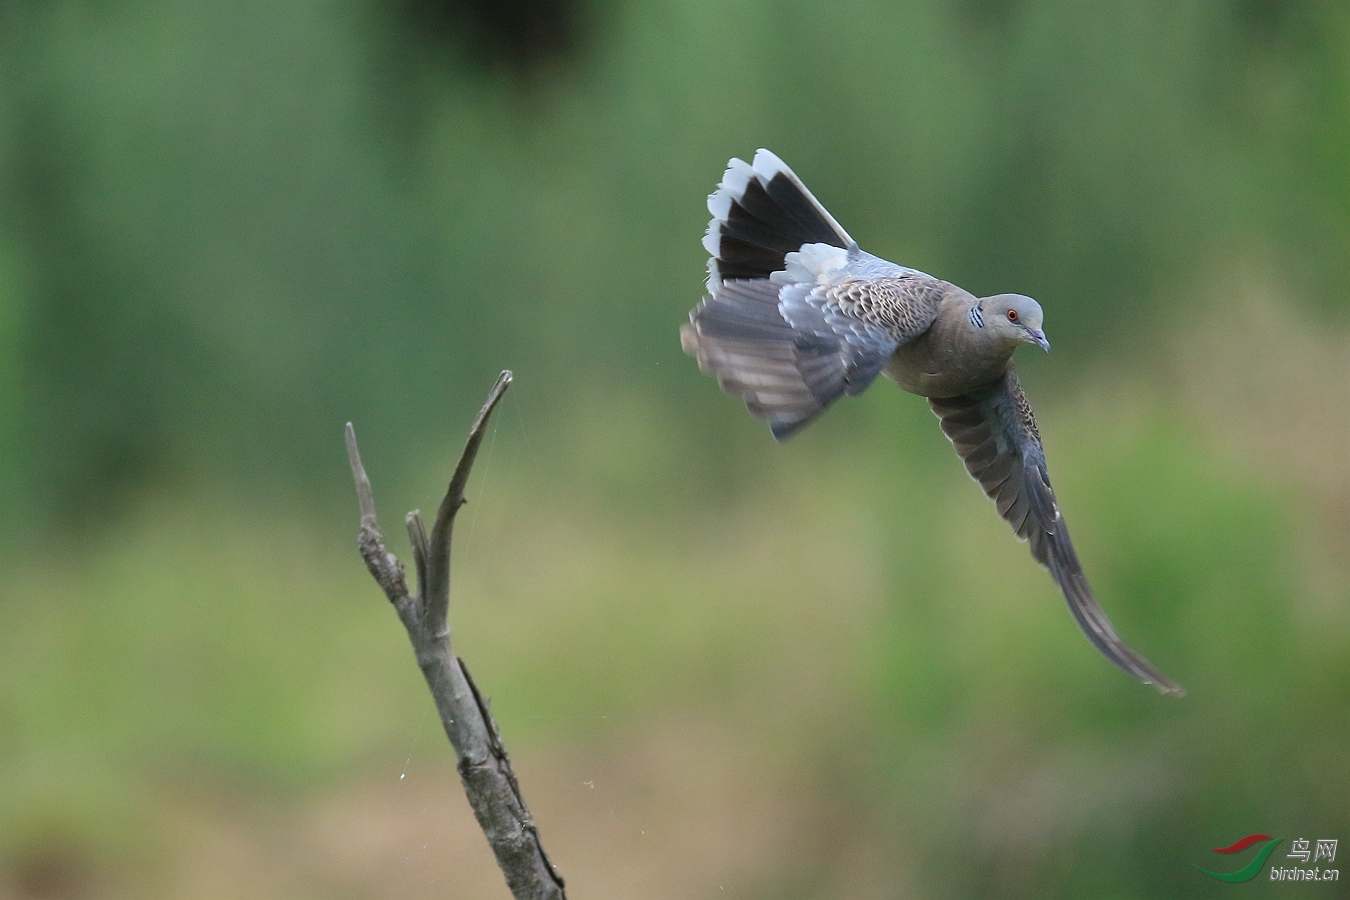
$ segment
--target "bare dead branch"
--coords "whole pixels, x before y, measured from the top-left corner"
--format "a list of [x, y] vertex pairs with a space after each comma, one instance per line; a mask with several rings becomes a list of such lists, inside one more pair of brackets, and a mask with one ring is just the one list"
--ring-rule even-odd
[[361, 461], [352, 424], [347, 422], [345, 433], [348, 456], [357, 490], [360, 513], [360, 529], [357, 541], [361, 555], [373, 577], [396, 607], [407, 606], [409, 601], [403, 566], [395, 556], [387, 551], [377, 525], [372, 488]]
[[427, 586], [425, 615], [434, 629], [444, 629], [448, 613], [450, 548], [454, 517], [466, 501], [464, 491], [490, 416], [513, 379], [512, 373], [506, 369], [500, 374], [470, 430], [469, 436], [444, 498], [441, 503], [432, 529], [426, 569]]
[[427, 596], [428, 585], [427, 576], [427, 559], [429, 555], [429, 543], [424, 523], [418, 510], [413, 510], [406, 515], [405, 521], [413, 551], [417, 576], [418, 596]]
[[450, 545], [454, 516], [465, 501], [464, 490], [491, 414], [512, 380], [511, 372], [503, 370], [475, 421], [428, 539], [420, 514], [413, 510], [406, 519], [417, 571], [418, 596], [409, 596], [403, 564], [386, 549], [376, 519], [372, 488], [361, 461], [352, 424], [345, 429], [348, 454], [358, 496], [361, 518], [358, 546], [368, 569], [395, 608], [408, 633], [418, 663], [434, 699], [446, 733], [456, 753], [461, 780], [476, 817], [516, 900], [565, 900], [564, 881], [545, 853], [489, 708], [461, 660], [452, 654], [447, 623], [449, 584]]

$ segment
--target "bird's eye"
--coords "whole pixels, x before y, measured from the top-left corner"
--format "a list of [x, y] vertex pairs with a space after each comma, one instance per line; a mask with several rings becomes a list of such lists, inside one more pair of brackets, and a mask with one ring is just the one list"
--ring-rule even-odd
[[1015, 323], [1018, 321], [1018, 312], [1014, 309], [1009, 309], [1006, 314], [1009, 321]]

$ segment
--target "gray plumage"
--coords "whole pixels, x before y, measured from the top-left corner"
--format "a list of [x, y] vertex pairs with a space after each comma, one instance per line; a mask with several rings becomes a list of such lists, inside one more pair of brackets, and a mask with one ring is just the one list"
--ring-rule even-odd
[[783, 441], [819, 415], [840, 396], [858, 394], [882, 373], [908, 391], [926, 397], [959, 456], [1021, 540], [1028, 541], [1034, 559], [1050, 570], [1084, 633], [1105, 656], [1130, 675], [1164, 693], [1182, 694], [1184, 690], [1121, 640], [1088, 586], [1051, 488], [1037, 425], [1010, 360], [1017, 345], [1032, 344], [1048, 350], [1041, 307], [1031, 298], [1009, 293], [980, 299], [953, 284], [865, 253], [776, 155], [760, 149], [751, 165], [734, 158], [708, 205], [713, 217], [703, 244], [710, 254], [708, 292], [681, 331], [682, 347]]

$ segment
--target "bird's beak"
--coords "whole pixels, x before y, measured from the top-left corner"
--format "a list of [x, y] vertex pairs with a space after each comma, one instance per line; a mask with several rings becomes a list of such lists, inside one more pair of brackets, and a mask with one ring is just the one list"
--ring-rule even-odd
[[1050, 352], [1050, 344], [1043, 331], [1039, 329], [1027, 328], [1027, 333], [1032, 339], [1032, 341], [1046, 352]]

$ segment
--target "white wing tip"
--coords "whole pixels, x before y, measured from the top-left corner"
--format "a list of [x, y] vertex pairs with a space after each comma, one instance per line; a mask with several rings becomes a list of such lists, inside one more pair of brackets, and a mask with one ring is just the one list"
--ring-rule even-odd
[[719, 255], [720, 249], [720, 236], [716, 231], [716, 222], [713, 222], [701, 241], [704, 248], [711, 256], [715, 258]]
[[759, 148], [754, 157], [753, 170], [765, 179], [770, 179], [779, 172], [785, 172], [792, 174], [791, 170], [782, 159], [773, 152], [765, 148]]
[[740, 198], [756, 174], [753, 167], [739, 158], [732, 158], [715, 192], [709, 198], [708, 204], [710, 212], [715, 216], [719, 215], [715, 205], [720, 208], [724, 204], [729, 209], [730, 200]]
[[819, 212], [839, 238], [847, 245], [855, 242], [826, 208], [815, 197], [790, 167], [774, 152], [765, 148], [759, 148], [754, 157], [753, 174], [763, 184], [767, 184], [777, 175], [781, 174], [788, 178]]
[[709, 195], [707, 202], [707, 209], [712, 216], [714, 222], [725, 221], [730, 214], [732, 198], [729, 192], [720, 189]]

